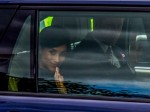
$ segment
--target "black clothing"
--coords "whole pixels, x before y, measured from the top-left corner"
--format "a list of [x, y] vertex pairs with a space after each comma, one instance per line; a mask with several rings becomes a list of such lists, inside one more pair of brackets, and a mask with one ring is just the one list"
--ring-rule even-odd
[[[66, 69], [63, 74], [66, 80], [75, 80], [82, 81], [90, 80], [97, 81], [101, 79], [115, 79], [113, 80], [119, 79], [124, 80], [129, 79], [129, 80], [134, 78], [134, 75], [129, 67], [127, 62], [125, 53], [118, 47], [117, 46], [107, 45], [101, 42], [97, 41], [94, 37], [93, 33], [91, 33], [83, 40], [82, 40], [80, 44], [76, 46], [76, 47], [73, 52], [70, 56], [66, 62], [65, 67], [62, 69]], [[111, 51], [108, 49], [111, 48]]]

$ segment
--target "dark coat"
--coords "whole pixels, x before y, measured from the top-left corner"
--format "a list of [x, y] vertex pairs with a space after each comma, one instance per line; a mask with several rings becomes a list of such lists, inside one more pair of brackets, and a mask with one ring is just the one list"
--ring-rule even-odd
[[[80, 81], [89, 80], [93, 80], [108, 79], [131, 80], [134, 78], [134, 72], [133, 74], [127, 62], [125, 53], [118, 47], [114, 45], [115, 46], [111, 46], [115, 57], [116, 57], [120, 64], [120, 65], [119, 69], [116, 65], [113, 65], [110, 61], [110, 53], [104, 52], [102, 48], [99, 46], [101, 46], [100, 43], [95, 40], [92, 34], [93, 33], [91, 33], [87, 35], [87, 37], [83, 40], [82, 40], [80, 44], [77, 45], [72, 54], [68, 57], [65, 65], [64, 66], [64, 72], [63, 74], [66, 80], [76, 80]], [[105, 44], [101, 42], [101, 44], [105, 45]]]

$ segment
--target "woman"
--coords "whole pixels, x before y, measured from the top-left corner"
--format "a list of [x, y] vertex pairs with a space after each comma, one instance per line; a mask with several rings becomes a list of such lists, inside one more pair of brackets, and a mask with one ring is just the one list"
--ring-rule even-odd
[[64, 29], [57, 27], [50, 27], [43, 29], [39, 36], [40, 39], [39, 44], [40, 42], [39, 55], [39, 76], [37, 76], [41, 79], [48, 80], [54, 80], [58, 89], [59, 93], [66, 93], [66, 88], [64, 86], [63, 81], [64, 81], [63, 77], [60, 72], [60, 67], [65, 60], [67, 51], [68, 51], [70, 47], [70, 43], [69, 39], [70, 37], [67, 31]]

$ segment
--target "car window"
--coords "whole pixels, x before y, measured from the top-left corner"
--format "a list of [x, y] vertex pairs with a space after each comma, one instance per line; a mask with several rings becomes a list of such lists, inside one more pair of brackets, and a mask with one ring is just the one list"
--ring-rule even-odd
[[52, 93], [90, 95], [97, 95], [117, 97], [140, 97], [144, 98], [149, 96], [148, 94], [150, 90], [149, 85], [149, 76], [150, 72], [149, 67], [150, 66], [148, 48], [149, 50], [149, 30], [150, 24], [148, 20], [150, 17], [147, 13], [139, 13], [129, 12], [131, 13], [123, 12], [84, 12], [50, 11], [40, 11], [39, 16], [39, 52], [38, 59], [39, 57], [38, 66], [38, 82], [39, 92], [44, 93]]
[[[11, 24], [10, 28], [12, 28], [16, 27], [17, 31], [16, 32], [17, 34], [13, 37], [14, 39], [14, 44], [11, 49], [12, 56], [9, 62], [8, 73], [8, 91], [23, 91], [30, 92], [34, 90], [35, 90], [35, 86], [33, 89], [34, 81], [35, 83], [33, 74], [31, 74], [31, 51], [32, 51], [30, 46], [31, 34], [32, 36], [31, 29], [31, 14], [27, 12], [23, 11], [18, 11], [18, 12], [15, 17]], [[13, 24], [18, 24], [15, 26], [11, 25]]]

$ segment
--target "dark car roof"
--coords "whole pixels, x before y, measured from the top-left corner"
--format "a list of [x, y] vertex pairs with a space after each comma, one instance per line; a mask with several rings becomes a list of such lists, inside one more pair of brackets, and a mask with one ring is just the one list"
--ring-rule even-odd
[[46, 4], [44, 3], [49, 4], [94, 4], [99, 5], [97, 4], [112, 5], [150, 5], [150, 0], [0, 0], [0, 3], [13, 4], [29, 4], [27, 3], [32, 4]]

